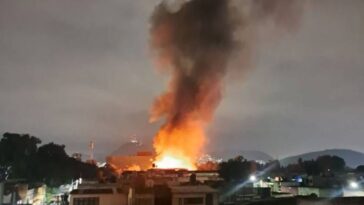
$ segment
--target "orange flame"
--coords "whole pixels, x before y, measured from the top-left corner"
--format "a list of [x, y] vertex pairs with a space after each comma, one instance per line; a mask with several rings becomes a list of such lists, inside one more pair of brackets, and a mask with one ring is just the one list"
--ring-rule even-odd
[[155, 138], [154, 143], [154, 147], [158, 155], [156, 159], [155, 164], [157, 168], [183, 168], [191, 170], [196, 170], [196, 160], [199, 156], [205, 142], [205, 138], [204, 131], [202, 127], [201, 123], [194, 121], [185, 121], [184, 124], [177, 127], [170, 127], [166, 126], [162, 127]]
[[233, 37], [234, 23], [230, 17], [228, 1], [222, 0], [195, 0], [185, 2], [178, 11], [171, 12], [163, 2], [157, 6], [151, 18], [151, 46], [156, 52], [156, 63], [171, 77], [168, 90], [156, 99], [151, 111], [150, 120], [154, 121], [162, 118], [166, 121], [154, 138], [154, 145], [157, 155], [154, 164], [159, 168], [184, 168], [195, 171], [197, 159], [203, 150], [206, 141], [205, 132], [206, 125], [210, 122], [221, 99], [222, 89], [222, 81], [227, 71], [227, 62], [235, 41]]
[[[250, 26], [262, 20], [272, 19], [274, 23], [278, 25], [290, 23], [281, 21], [286, 15], [291, 18], [291, 14], [300, 13], [301, 1], [279, 1], [255, 0], [248, 4], [242, 16], [247, 18], [240, 20], [238, 10], [231, 1], [221, 0], [192, 0], [182, 2], [177, 10], [172, 9], [163, 1], [155, 9], [151, 17], [150, 40], [151, 46], [155, 51], [157, 65], [171, 77], [168, 90], [156, 99], [151, 114], [151, 122], [161, 118], [165, 119], [165, 123], [158, 132], [154, 140], [154, 147], [158, 155], [154, 164], [159, 168], [179, 168], [196, 169], [195, 163], [205, 144], [205, 126], [213, 119], [214, 113], [222, 97], [224, 76], [232, 69], [247, 69], [245, 59], [250, 56], [252, 44], [249, 39], [251, 30]], [[244, 48], [241, 58], [245, 61], [240, 65], [236, 66], [228, 66], [228, 62], [233, 53], [240, 48]], [[236, 30], [240, 26], [249, 26], [244, 28]]]
[[141, 171], [141, 167], [138, 165], [134, 164], [126, 168], [127, 171]]

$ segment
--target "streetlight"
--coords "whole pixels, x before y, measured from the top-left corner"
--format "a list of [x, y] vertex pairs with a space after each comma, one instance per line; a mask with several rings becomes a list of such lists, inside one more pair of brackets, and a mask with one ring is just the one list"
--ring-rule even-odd
[[257, 179], [258, 178], [254, 175], [251, 175], [249, 178], [249, 179], [251, 182], [255, 182]]
[[353, 181], [352, 180], [349, 184], [350, 188], [354, 189], [358, 189], [359, 188], [359, 184], [357, 182]]

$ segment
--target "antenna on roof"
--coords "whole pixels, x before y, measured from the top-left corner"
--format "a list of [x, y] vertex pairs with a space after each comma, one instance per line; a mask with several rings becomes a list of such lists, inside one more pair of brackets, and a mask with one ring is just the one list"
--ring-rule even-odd
[[90, 150], [89, 160], [92, 161], [94, 160], [94, 149], [95, 145], [94, 141], [91, 140], [89, 144], [89, 152]]

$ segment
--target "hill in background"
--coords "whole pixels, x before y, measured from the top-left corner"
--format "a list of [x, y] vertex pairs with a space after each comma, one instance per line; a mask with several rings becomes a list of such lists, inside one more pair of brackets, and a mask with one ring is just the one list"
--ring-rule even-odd
[[223, 151], [217, 151], [211, 152], [211, 155], [217, 158], [222, 158], [223, 160], [227, 160], [239, 156], [239, 155], [244, 157], [244, 158], [248, 160], [261, 161], [267, 162], [273, 160], [273, 157], [263, 152], [254, 150], [225, 150]]
[[281, 159], [280, 162], [282, 166], [286, 166], [290, 164], [297, 163], [298, 159], [301, 158], [304, 160], [309, 160], [318, 158], [319, 156], [328, 155], [334, 155], [340, 157], [344, 159], [346, 163], [346, 166], [353, 168], [355, 168], [360, 165], [364, 165], [364, 153], [363, 153], [356, 151], [345, 149], [330, 149], [326, 150], [320, 151], [306, 153], [294, 156]]

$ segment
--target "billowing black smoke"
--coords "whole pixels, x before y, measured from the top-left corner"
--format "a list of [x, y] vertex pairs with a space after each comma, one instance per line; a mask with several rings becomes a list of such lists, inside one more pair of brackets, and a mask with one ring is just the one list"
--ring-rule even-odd
[[159, 131], [154, 142], [154, 147], [160, 156], [157, 161], [167, 161], [172, 155], [174, 159], [183, 159], [188, 168], [193, 167], [193, 161], [200, 154], [205, 142], [205, 126], [212, 118], [215, 110], [222, 98], [223, 81], [228, 69], [247, 70], [246, 64], [234, 66], [228, 66], [229, 59], [235, 51], [244, 55], [235, 55], [243, 59], [248, 59], [251, 48], [254, 44], [251, 37], [254, 26], [261, 23], [271, 23], [275, 26], [289, 28], [297, 24], [301, 6], [300, 0], [184, 0], [177, 0], [175, 5], [165, 2], [160, 3], [156, 8], [151, 18], [151, 46], [155, 54], [159, 67], [171, 76], [169, 87], [166, 92], [157, 98], [152, 108], [151, 121], [164, 117], [165, 122]]
[[230, 55], [233, 51], [237, 44], [234, 38], [234, 32], [238, 25], [238, 21], [234, 19], [229, 5], [229, 1], [223, 0], [195, 0], [186, 2], [177, 12], [171, 12], [166, 3], [161, 3], [156, 9], [151, 19], [152, 23], [151, 33], [152, 37], [152, 45], [157, 51], [158, 59], [166, 69], [168, 69], [172, 76], [171, 84], [169, 89], [166, 93], [156, 100], [153, 111], [153, 117], [166, 116], [168, 125], [177, 125], [187, 118], [198, 118], [204, 122], [210, 119], [213, 111], [219, 102], [221, 97], [221, 81], [227, 70], [227, 63]]

